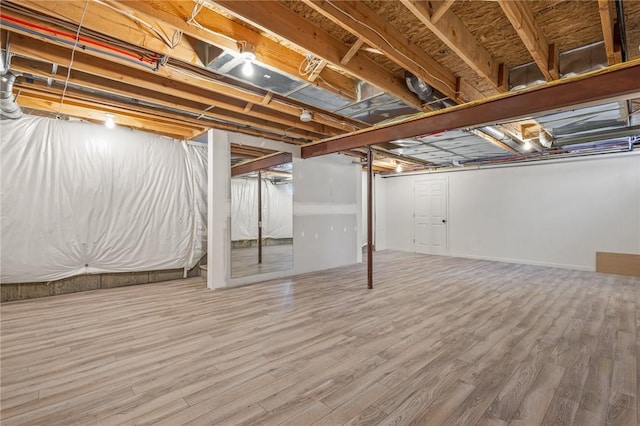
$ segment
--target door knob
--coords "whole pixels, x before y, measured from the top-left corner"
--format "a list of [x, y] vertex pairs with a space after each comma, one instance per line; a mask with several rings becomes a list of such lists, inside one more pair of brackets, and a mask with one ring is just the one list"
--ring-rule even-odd
[[442, 223], [446, 223], [446, 219], [444, 219], [443, 218]]

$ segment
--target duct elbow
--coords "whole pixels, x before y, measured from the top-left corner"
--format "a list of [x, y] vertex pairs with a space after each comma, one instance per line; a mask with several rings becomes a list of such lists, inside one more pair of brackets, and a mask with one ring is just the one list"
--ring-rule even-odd
[[21, 108], [18, 104], [13, 95], [13, 87], [16, 77], [14, 73], [8, 72], [1, 76], [0, 83], [0, 119], [17, 119], [21, 117], [23, 113]]

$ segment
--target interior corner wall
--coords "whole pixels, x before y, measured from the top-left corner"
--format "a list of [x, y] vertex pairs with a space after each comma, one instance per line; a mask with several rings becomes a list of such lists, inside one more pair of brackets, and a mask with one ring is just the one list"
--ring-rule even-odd
[[231, 177], [230, 166], [231, 159], [228, 133], [220, 130], [209, 130], [207, 134], [208, 154], [208, 180], [207, 215], [208, 219], [207, 258], [207, 287], [211, 289], [222, 288], [229, 286], [230, 266], [230, 213], [231, 209], [230, 196], [230, 181]]
[[[436, 177], [448, 176], [448, 193], [449, 215], [448, 219], [449, 255], [595, 271], [595, 251], [640, 253], [640, 154], [622, 154], [491, 168], [432, 174]], [[413, 186], [417, 178], [424, 179], [426, 175], [385, 178], [387, 249], [413, 251]]]
[[[209, 256], [207, 277], [209, 288], [233, 287], [303, 273], [353, 264], [361, 260], [359, 241], [361, 232], [361, 166], [353, 163], [351, 158], [338, 154], [304, 160], [300, 158], [300, 147], [289, 144], [241, 134], [219, 131], [209, 131], [209, 144], [215, 148], [209, 151], [209, 223], [208, 248]], [[249, 146], [261, 147], [292, 153], [293, 159], [293, 269], [237, 278], [230, 278], [230, 158], [229, 143], [237, 143]]]

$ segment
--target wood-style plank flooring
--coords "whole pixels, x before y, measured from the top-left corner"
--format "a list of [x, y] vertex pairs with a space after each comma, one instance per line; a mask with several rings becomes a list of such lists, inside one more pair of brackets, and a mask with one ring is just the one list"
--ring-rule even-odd
[[252, 425], [339, 425], [343, 424], [498, 425], [574, 424], [579, 425], [636, 425], [638, 421], [638, 335], [640, 279], [560, 269], [393, 252], [376, 253], [375, 289], [367, 291], [365, 264], [222, 291], [206, 291], [202, 278], [73, 294], [1, 305], [1, 425], [147, 424]]
[[261, 265], [258, 262], [258, 248], [256, 247], [231, 249], [231, 277], [241, 277], [266, 273], [293, 269], [293, 244], [278, 244], [280, 245], [263, 246], [263, 257]]

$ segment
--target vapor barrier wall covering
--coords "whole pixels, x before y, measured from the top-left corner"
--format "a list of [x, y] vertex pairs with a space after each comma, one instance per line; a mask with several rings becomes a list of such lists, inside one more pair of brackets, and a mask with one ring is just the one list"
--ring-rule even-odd
[[[292, 183], [275, 184], [266, 179], [262, 181], [262, 219], [263, 225], [262, 234], [263, 238], [293, 238], [293, 208]], [[232, 241], [257, 239], [258, 229], [258, 217], [257, 178], [232, 178], [231, 183], [231, 235]]]
[[103, 126], [80, 122], [68, 122], [37, 117], [25, 117], [15, 121], [3, 121], [0, 140], [1, 194], [0, 216], [1, 282], [12, 283], [55, 280], [85, 273], [125, 272], [193, 267], [202, 255], [206, 246], [206, 221], [207, 161], [206, 148], [154, 135], [122, 128], [107, 129]]

